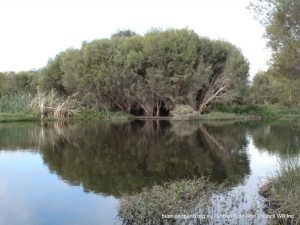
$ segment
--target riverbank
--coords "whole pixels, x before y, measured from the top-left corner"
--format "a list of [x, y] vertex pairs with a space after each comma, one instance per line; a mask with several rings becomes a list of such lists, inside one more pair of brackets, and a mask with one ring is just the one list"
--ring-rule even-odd
[[272, 178], [271, 178], [260, 188], [259, 193], [261, 195], [265, 198], [265, 202], [266, 206], [265, 211], [270, 215], [274, 215], [273, 220], [274, 224], [283, 224], [300, 225], [300, 166], [298, 160], [297, 162], [293, 162], [283, 166], [278, 170]]
[[[137, 116], [131, 115], [124, 112], [112, 112], [107, 110], [103, 110], [98, 112], [94, 111], [87, 111], [81, 110], [77, 115], [64, 118], [56, 118], [51, 116], [43, 118], [45, 120], [134, 120], [138, 119], [145, 120], [143, 119], [164, 120], [201, 120], [205, 121], [214, 120], [218, 121], [225, 120], [255, 121], [258, 120], [288, 120], [296, 118], [300, 118], [300, 111], [299, 107], [286, 107], [274, 105], [250, 105], [246, 106], [242, 105], [243, 106], [221, 106], [212, 110], [211, 112], [200, 114], [193, 114], [193, 116], [186, 116], [184, 113], [182, 116], [170, 117], [172, 116], [162, 117], [151, 116], [153, 117]], [[20, 109], [15, 112], [0, 112], [0, 122], [27, 121], [37, 121], [41, 120], [41, 116], [36, 113], [27, 110], [23, 112]]]
[[[45, 118], [42, 120], [174, 120], [174, 118], [170, 117], [152, 117], [134, 116], [121, 112], [83, 112], [79, 115], [74, 117], [58, 119], [51, 117]], [[224, 120], [259, 120], [263, 118], [259, 116], [245, 115], [236, 114], [232, 113], [212, 112], [213, 113], [203, 114], [192, 120], [219, 120], [217, 121]], [[41, 120], [40, 116], [33, 113], [25, 113], [19, 112], [21, 113], [0, 113], [0, 122], [8, 122], [29, 121], [39, 121]], [[185, 118], [176, 118], [175, 120], [188, 120]], [[188, 119], [191, 120], [193, 119]]]
[[0, 111], [0, 122], [7, 122], [30, 121], [35, 121], [39, 120], [39, 117], [36, 115], [32, 113], [21, 113], [23, 112], [17, 113], [1, 113]]

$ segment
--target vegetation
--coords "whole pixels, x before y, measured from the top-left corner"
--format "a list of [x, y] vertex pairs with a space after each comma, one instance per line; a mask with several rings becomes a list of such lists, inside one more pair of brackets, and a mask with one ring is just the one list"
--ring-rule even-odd
[[[201, 37], [191, 30], [183, 29], [153, 30], [141, 36], [130, 30], [119, 31], [112, 35], [110, 39], [101, 39], [83, 43], [80, 49], [68, 49], [60, 53], [48, 62], [47, 66], [37, 71], [29, 71], [17, 73], [11, 72], [0, 72], [0, 112], [11, 113], [27, 113], [36, 115], [41, 118], [49, 117], [64, 118], [78, 116], [80, 112], [85, 114], [79, 117], [88, 119], [92, 116], [109, 119], [131, 114], [135, 116], [171, 116], [177, 119], [255, 119], [265, 117], [275, 117], [292, 114], [298, 114], [298, 110], [283, 110], [282, 106], [292, 106], [296, 109], [300, 98], [300, 83], [297, 76], [297, 60], [299, 48], [299, 42], [296, 35], [298, 26], [290, 21], [289, 18], [296, 19], [299, 4], [294, 0], [293, 7], [288, 7], [288, 2], [281, 0], [263, 0], [252, 3], [251, 7], [260, 17], [262, 22], [266, 27], [266, 35], [269, 39], [269, 44], [274, 51], [272, 65], [268, 71], [258, 73], [249, 87], [248, 78], [249, 65], [239, 49], [226, 41], [217, 41]], [[288, 30], [280, 30], [285, 20], [288, 25]], [[293, 62], [287, 61], [290, 57]]]
[[300, 4], [299, 0], [253, 0], [250, 8], [255, 12], [257, 17], [266, 29], [265, 35], [268, 41], [268, 45], [273, 50], [273, 55], [270, 68], [265, 72], [258, 73], [254, 79], [251, 93], [253, 101], [257, 103], [278, 103], [290, 106], [300, 104], [300, 70], [299, 66], [300, 60]]
[[249, 118], [249, 116], [245, 115], [241, 115], [233, 113], [220, 112], [216, 111], [217, 112], [213, 112], [206, 114], [200, 115], [198, 118], [202, 120], [248, 120]]
[[5, 113], [20, 113], [18, 112], [28, 113], [32, 110], [30, 106], [33, 97], [31, 94], [27, 94], [23, 93], [25, 94], [20, 94], [6, 95], [0, 96], [0, 112]]
[[74, 99], [72, 98], [76, 95], [69, 96], [65, 98], [60, 97], [56, 92], [52, 90], [51, 92], [47, 93], [42, 93], [38, 91], [37, 96], [32, 99], [30, 105], [31, 108], [36, 112], [38, 112], [41, 117], [42, 118], [47, 117], [60, 118], [60, 119], [64, 118], [68, 118], [79, 114], [79, 111], [80, 103]]
[[300, 224], [300, 167], [298, 161], [289, 161], [288, 163], [281, 165], [281, 167], [278, 171], [273, 178], [270, 179], [268, 183], [261, 188], [260, 192], [267, 200], [267, 212], [270, 214], [280, 215], [280, 214], [285, 216], [281, 217], [276, 215], [274, 223], [279, 224]]
[[38, 119], [38, 117], [37, 116], [33, 114], [23, 113], [0, 113], [0, 122], [7, 122], [24, 121], [34, 121]]
[[[0, 79], [4, 81], [1, 85], [1, 91], [0, 96], [18, 93], [28, 93], [37, 94], [36, 88], [39, 84], [43, 93], [53, 90], [61, 96], [73, 96], [76, 92], [76, 98], [85, 109], [99, 111], [105, 109], [112, 111], [121, 111], [135, 115], [152, 116], [165, 116], [178, 104], [190, 105], [196, 111], [201, 114], [208, 106], [218, 103], [243, 102], [246, 96], [248, 84], [248, 63], [239, 49], [226, 41], [216, 41], [200, 37], [193, 31], [185, 29], [170, 29], [165, 31], [153, 30], [143, 36], [138, 35], [131, 31], [121, 31], [112, 35], [111, 39], [96, 40], [89, 43], [84, 42], [80, 49], [68, 49], [58, 54], [55, 58], [50, 60], [46, 67], [36, 72], [23, 72], [17, 75], [9, 73], [2, 73]], [[9, 91], [9, 86], [15, 86], [14, 91]]]
[[[142, 192], [132, 195], [126, 195], [121, 198], [119, 209], [119, 218], [123, 224], [199, 224], [261, 224], [262, 220], [256, 217], [256, 213], [261, 213], [256, 205], [246, 200], [244, 192], [229, 193], [225, 183], [219, 184], [211, 183], [207, 178], [201, 177], [196, 179], [174, 181], [169, 183], [165, 183], [161, 185], [156, 185], [151, 188], [145, 188]], [[247, 217], [239, 217], [236, 215], [251, 215]], [[248, 204], [249, 208], [241, 207], [244, 204]]]
[[98, 110], [105, 106], [110, 110], [117, 110], [139, 115], [152, 116], [164, 115], [177, 104], [188, 104], [201, 113], [207, 105], [217, 101], [241, 101], [247, 85], [248, 69], [248, 64], [238, 49], [229, 43], [221, 41], [212, 41], [205, 38], [201, 38], [192, 31], [183, 29], [181, 30], [168, 30], [164, 31], [154, 30], [143, 36], [139, 36], [132, 33], [121, 32], [110, 39], [97, 40], [83, 45], [81, 50], [69, 49], [55, 57], [42, 72], [44, 88], [53, 88], [60, 93], [71, 94], [78, 91], [80, 99], [86, 101], [86, 106]]
[[213, 184], [203, 177], [192, 180], [183, 180], [170, 183], [166, 183], [163, 185], [158, 185], [154, 186], [150, 189], [144, 189], [141, 193], [121, 198], [119, 209], [119, 215], [123, 224], [162, 224], [168, 221], [169, 222], [175, 224], [174, 222], [181, 219], [186, 223], [187, 219], [195, 219], [193, 218], [176, 218], [175, 215], [188, 215], [192, 214], [197, 205], [200, 204], [202, 208], [208, 209], [211, 205], [210, 199], [213, 193], [217, 192], [217, 190], [221, 188]]

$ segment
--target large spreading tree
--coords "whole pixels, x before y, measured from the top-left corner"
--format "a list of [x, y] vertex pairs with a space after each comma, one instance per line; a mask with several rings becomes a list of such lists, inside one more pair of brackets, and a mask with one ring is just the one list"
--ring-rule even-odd
[[133, 32], [119, 32], [110, 39], [95, 40], [89, 43], [84, 43], [81, 49], [69, 49], [61, 53], [51, 60], [42, 73], [44, 82], [44, 88], [49, 89], [53, 88], [60, 92], [67, 94], [78, 92], [83, 101], [88, 105], [98, 109], [102, 107], [150, 116], [158, 116], [172, 109], [178, 104], [188, 104], [201, 113], [207, 106], [219, 102], [239, 102], [243, 100], [248, 83], [248, 63], [238, 48], [225, 41], [214, 41], [200, 37], [193, 31], [186, 29], [170, 29], [164, 31], [154, 29], [143, 36], [137, 35]]

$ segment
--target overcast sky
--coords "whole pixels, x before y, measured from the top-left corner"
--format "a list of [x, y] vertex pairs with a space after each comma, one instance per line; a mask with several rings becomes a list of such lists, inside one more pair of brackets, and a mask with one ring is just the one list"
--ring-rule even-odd
[[252, 77], [259, 69], [265, 69], [270, 54], [266, 47], [265, 41], [262, 37], [264, 30], [254, 18], [252, 12], [246, 9], [250, 0], [0, 0], [0, 71], [16, 71], [34, 69], [38, 69], [46, 65], [48, 59], [69, 47], [79, 48], [82, 42], [109, 37], [113, 33], [120, 29], [130, 29], [140, 34], [144, 34], [152, 28], [188, 28], [193, 30], [201, 36], [205, 36], [215, 39], [224, 39], [238, 46], [250, 62], [251, 72]]

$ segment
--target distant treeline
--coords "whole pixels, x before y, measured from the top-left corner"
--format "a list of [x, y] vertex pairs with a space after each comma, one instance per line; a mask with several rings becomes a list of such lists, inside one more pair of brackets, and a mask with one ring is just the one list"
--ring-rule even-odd
[[249, 66], [247, 61], [239, 49], [226, 41], [216, 41], [201, 37], [191, 30], [185, 29], [169, 29], [164, 31], [158, 30], [153, 30], [142, 36], [130, 31], [120, 31], [108, 39], [95, 40], [89, 43], [83, 42], [81, 49], [68, 49], [60, 53], [48, 62], [47, 66], [38, 71], [22, 72], [17, 74], [13, 73], [0, 73], [0, 95], [11, 94], [19, 92], [35, 92], [39, 86], [40, 90], [47, 91], [53, 89], [63, 96], [79, 93], [76, 96], [86, 108], [100, 110], [105, 107], [111, 110], [130, 112], [133, 114], [150, 116], [165, 115], [178, 104], [184, 104], [192, 106], [196, 111], [202, 112], [210, 106], [217, 103], [242, 103], [247, 98]]

